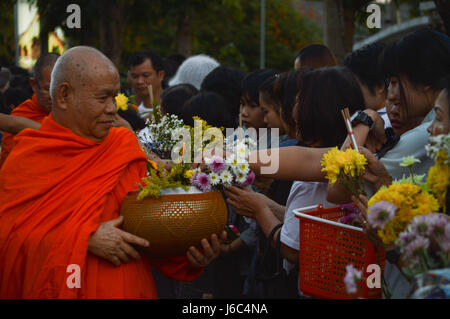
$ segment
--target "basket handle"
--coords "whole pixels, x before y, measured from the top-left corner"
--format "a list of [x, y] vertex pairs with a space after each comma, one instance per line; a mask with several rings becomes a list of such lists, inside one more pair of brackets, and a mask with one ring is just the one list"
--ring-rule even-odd
[[351, 230], [354, 230], [359, 232], [363, 232], [363, 229], [361, 228], [349, 225], [336, 222], [322, 218], [305, 214], [300, 212], [298, 209], [293, 209], [294, 213], [298, 218], [302, 218], [309, 219], [314, 221], [323, 223]]
[[322, 204], [318, 204], [318, 205], [307, 206], [302, 208], [295, 209], [296, 211], [301, 212], [315, 210], [319, 210], [323, 209], [323, 205]]

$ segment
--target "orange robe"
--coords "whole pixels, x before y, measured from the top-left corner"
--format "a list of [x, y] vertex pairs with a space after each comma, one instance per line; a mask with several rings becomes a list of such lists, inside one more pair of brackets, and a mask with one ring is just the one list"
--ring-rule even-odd
[[[43, 121], [40, 130], [25, 129], [16, 136], [17, 144], [9, 156], [0, 172], [0, 298], [158, 298], [150, 267], [157, 267], [163, 274], [174, 279], [187, 281], [192, 280], [201, 273], [201, 269], [192, 269], [186, 256], [166, 258], [151, 258], [141, 254], [141, 259], [117, 267], [87, 251], [89, 238], [101, 223], [118, 217], [121, 202], [128, 191], [135, 190], [139, 181], [146, 173], [146, 158], [132, 132], [123, 128], [112, 128], [106, 138], [100, 143], [75, 135], [72, 131], [57, 124], [50, 115]], [[67, 281], [74, 271], [67, 272], [70, 264], [80, 265], [81, 273], [81, 288], [68, 288]]]
[[[33, 94], [32, 98], [25, 101], [15, 108], [11, 113], [11, 115], [23, 117], [30, 119], [37, 122], [42, 123], [43, 119], [50, 113], [40, 107], [37, 101], [36, 94]], [[4, 132], [1, 142], [0, 165], [0, 169], [14, 146], [16, 144], [14, 140], [15, 135], [10, 133]]]

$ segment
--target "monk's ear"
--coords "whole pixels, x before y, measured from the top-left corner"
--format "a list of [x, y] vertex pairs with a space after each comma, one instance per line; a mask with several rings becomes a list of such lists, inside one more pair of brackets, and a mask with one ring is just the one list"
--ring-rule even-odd
[[30, 85], [32, 88], [33, 92], [35, 92], [36, 94], [37, 88], [36, 82], [35, 78], [30, 78], [29, 81]]
[[55, 105], [60, 108], [64, 110], [67, 110], [73, 102], [72, 89], [68, 82], [62, 82], [57, 88], [56, 97], [56, 101]]

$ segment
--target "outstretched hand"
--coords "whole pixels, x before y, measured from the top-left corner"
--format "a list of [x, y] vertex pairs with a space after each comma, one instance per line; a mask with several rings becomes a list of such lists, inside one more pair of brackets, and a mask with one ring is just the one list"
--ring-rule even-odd
[[221, 243], [225, 241], [227, 237], [226, 231], [223, 231], [219, 239], [216, 234], [211, 235], [211, 239], [210, 242], [205, 238], [201, 240], [201, 244], [203, 253], [199, 251], [196, 247], [192, 246], [189, 248], [186, 254], [188, 259], [190, 262], [192, 267], [205, 267], [212, 261], [217, 258], [220, 253], [220, 247]]
[[225, 189], [225, 193], [227, 197], [226, 202], [233, 207], [238, 214], [251, 218], [255, 219], [256, 218], [255, 214], [261, 210], [267, 205], [266, 200], [264, 195], [256, 192], [247, 187], [245, 188], [241, 188], [234, 186]]

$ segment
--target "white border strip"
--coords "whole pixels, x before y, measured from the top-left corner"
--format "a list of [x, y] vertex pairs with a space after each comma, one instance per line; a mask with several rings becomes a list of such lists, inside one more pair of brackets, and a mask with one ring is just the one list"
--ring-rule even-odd
[[[304, 207], [306, 208], [294, 209], [293, 211], [295, 215], [301, 217], [320, 222], [335, 226], [341, 227], [347, 229], [363, 232], [362, 228], [352, 226], [340, 223], [317, 217], [302, 213], [299, 211], [303, 211], [308, 207]], [[315, 208], [318, 206], [316, 205], [311, 208]]]

